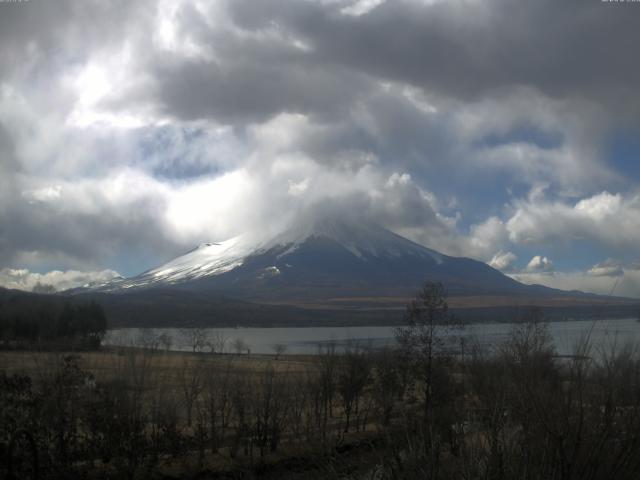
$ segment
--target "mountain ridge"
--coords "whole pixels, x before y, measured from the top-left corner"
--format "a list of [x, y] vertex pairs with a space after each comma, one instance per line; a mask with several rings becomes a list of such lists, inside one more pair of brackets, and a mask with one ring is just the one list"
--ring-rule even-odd
[[343, 215], [325, 215], [298, 220], [276, 234], [268, 235], [243, 234], [221, 242], [203, 243], [183, 255], [131, 278], [115, 280], [86, 290], [114, 293], [161, 287], [216, 292], [233, 297], [261, 301], [307, 300], [351, 296], [404, 296], [413, 292], [426, 281], [438, 281], [444, 283], [450, 293], [460, 295], [486, 294], [523, 295], [548, 295], [568, 293], [542, 286], [528, 286], [520, 283], [482, 262], [468, 258], [448, 256], [405, 238], [372, 222]]

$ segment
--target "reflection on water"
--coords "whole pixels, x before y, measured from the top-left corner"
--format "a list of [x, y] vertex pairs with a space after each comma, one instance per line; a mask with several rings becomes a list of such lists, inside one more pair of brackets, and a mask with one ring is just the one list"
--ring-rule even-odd
[[[203, 351], [219, 351], [223, 347], [225, 352], [232, 352], [242, 345], [244, 353], [269, 354], [274, 353], [276, 345], [283, 345], [288, 354], [316, 354], [320, 345], [335, 344], [339, 349], [354, 342], [376, 348], [395, 344], [394, 327], [365, 327], [252, 328], [211, 328], [201, 329], [202, 341], [196, 349]], [[549, 323], [549, 331], [554, 341], [558, 354], [565, 355], [573, 353], [576, 344], [588, 335], [596, 347], [606, 347], [640, 341], [640, 323], [635, 319], [605, 319], [594, 321], [566, 321]], [[103, 341], [104, 345], [125, 346], [141, 346], [155, 343], [159, 348], [169, 348], [173, 350], [193, 350], [194, 336], [189, 330], [174, 328], [152, 329], [125, 328], [110, 330]], [[510, 323], [470, 324], [463, 329], [447, 332], [453, 345], [476, 343], [484, 347], [497, 346], [506, 339], [515, 325]], [[165, 342], [158, 342], [159, 337]]]

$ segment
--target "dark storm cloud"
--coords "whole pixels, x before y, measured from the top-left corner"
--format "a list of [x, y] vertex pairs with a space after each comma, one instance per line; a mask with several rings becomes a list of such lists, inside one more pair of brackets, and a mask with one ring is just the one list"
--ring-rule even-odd
[[150, 195], [146, 198], [128, 202], [120, 208], [108, 208], [106, 201], [89, 192], [79, 199], [75, 196], [67, 197], [62, 189], [62, 193], [53, 195], [49, 198], [30, 195], [26, 192], [13, 191], [14, 196], [8, 200], [7, 208], [0, 212], [0, 223], [3, 227], [0, 233], [0, 241], [8, 247], [0, 249], [0, 265], [19, 266], [14, 264], [15, 259], [37, 254], [38, 259], [50, 263], [60, 259], [68, 260], [72, 257], [77, 264], [96, 265], [99, 259], [109, 258], [118, 254], [119, 249], [128, 248], [136, 250], [139, 245], [157, 252], [174, 253], [155, 217], [162, 208], [161, 199]]
[[[424, 172], [432, 165], [468, 164], [477, 152], [470, 152], [458, 136], [460, 126], [452, 123], [451, 114], [469, 104], [490, 98], [505, 106], [497, 115], [507, 115], [511, 102], [522, 118], [502, 131], [487, 131], [488, 138], [508, 139], [512, 143], [525, 141], [545, 151], [549, 146], [536, 144], [537, 136], [510, 135], [520, 130], [543, 131], [547, 137], [556, 139], [552, 146], [559, 150], [565, 141], [586, 145], [582, 169], [597, 170], [610, 187], [613, 176], [595, 163], [598, 147], [593, 144], [602, 131], [638, 115], [640, 104], [634, 92], [640, 76], [640, 68], [634, 60], [632, 44], [640, 39], [634, 20], [640, 7], [608, 5], [597, 1], [523, 2], [508, 0], [432, 2], [388, 1], [360, 16], [346, 15], [341, 11], [349, 2], [261, 1], [236, 0], [208, 10], [184, 4], [175, 16], [177, 37], [198, 47], [199, 54], [184, 55], [162, 52], [150, 57], [144, 68], [152, 75], [152, 88], [121, 98], [120, 105], [146, 101], [166, 115], [185, 121], [205, 119], [238, 127], [262, 123], [284, 112], [305, 114], [318, 126], [296, 142], [298, 148], [324, 164], [336, 164], [355, 151], [375, 154], [380, 160]], [[530, 109], [540, 98], [556, 101], [556, 114], [581, 117], [582, 131], [566, 139], [566, 117], [549, 128]], [[541, 151], [524, 160], [513, 159], [513, 174], [528, 177], [531, 170], [546, 172], [543, 181], [555, 182], [556, 160], [548, 160], [549, 152]], [[438, 115], [427, 114], [396, 92], [385, 91], [385, 83], [414, 86], [437, 108]], [[579, 174], [568, 190], [573, 194], [592, 193], [592, 183]], [[487, 139], [471, 138], [474, 150]], [[484, 115], [494, 114], [489, 106]], [[525, 163], [542, 165], [525, 167]]]
[[13, 140], [1, 123], [0, 126], [0, 169], [5, 175], [11, 172], [19, 171], [20, 165], [16, 158], [15, 151], [15, 146]]
[[155, 73], [160, 80], [159, 97], [163, 112], [187, 120], [210, 118], [225, 124], [237, 124], [258, 123], [282, 112], [293, 112], [323, 116], [336, 117], [348, 113], [347, 106], [357, 98], [359, 88], [366, 84], [357, 74], [338, 71], [327, 72], [320, 68], [287, 68], [280, 64], [264, 65], [243, 64], [218, 66], [214, 63], [194, 60], [180, 60], [176, 63], [164, 63], [156, 68]]
[[[11, 209], [13, 201], [17, 193], [16, 183], [13, 176], [20, 172], [20, 165], [15, 156], [15, 147], [12, 139], [0, 123], [0, 257], [12, 253], [14, 246], [10, 240], [9, 236], [11, 229], [9, 221], [9, 217], [12, 213]], [[0, 262], [4, 259], [0, 258]]]
[[635, 60], [635, 47], [640, 39], [637, 22], [640, 11], [633, 5], [613, 5], [597, 1], [570, 0], [525, 2], [510, 0], [493, 0], [481, 2], [435, 2], [427, 7], [420, 1], [387, 1], [363, 16], [341, 15], [331, 3], [320, 5], [309, 2], [283, 2], [272, 0], [261, 2], [258, 8], [253, 1], [241, 0], [229, 3], [235, 22], [247, 29], [265, 28], [274, 22], [292, 31], [311, 46], [314, 58], [328, 66], [341, 65], [367, 72], [375, 77], [393, 79], [468, 100], [494, 90], [519, 85], [530, 85], [551, 96], [574, 96], [606, 102], [622, 102], [630, 100], [625, 96], [634, 91], [640, 79], [640, 67]]

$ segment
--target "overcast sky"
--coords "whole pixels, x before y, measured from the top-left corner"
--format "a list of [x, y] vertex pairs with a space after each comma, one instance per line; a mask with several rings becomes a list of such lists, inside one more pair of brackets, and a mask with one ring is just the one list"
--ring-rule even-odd
[[222, 240], [248, 230], [270, 228], [302, 210], [327, 200], [358, 210], [396, 232], [443, 253], [473, 257], [527, 282], [598, 292], [640, 296], [640, 64], [636, 59], [640, 36], [640, 3], [611, 3], [594, 0], [295, 0], [165, 1], [33, 0], [0, 4], [0, 285], [30, 289], [39, 281], [63, 288], [116, 274], [130, 276], [169, 259], [202, 242]]

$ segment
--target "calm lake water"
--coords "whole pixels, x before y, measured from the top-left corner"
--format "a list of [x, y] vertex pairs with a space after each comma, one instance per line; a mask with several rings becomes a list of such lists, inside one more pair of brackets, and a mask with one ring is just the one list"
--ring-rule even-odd
[[[350, 343], [356, 342], [365, 346], [380, 347], [395, 344], [394, 333], [395, 327], [366, 327], [253, 328], [208, 328], [203, 330], [209, 338], [224, 338], [226, 342], [225, 351], [233, 352], [232, 344], [240, 338], [252, 354], [273, 354], [275, 345], [280, 344], [285, 345], [287, 354], [316, 354], [320, 346], [333, 343], [339, 348], [343, 348]], [[548, 324], [550, 333], [553, 338], [558, 354], [564, 355], [572, 353], [577, 342], [589, 334], [593, 344], [599, 347], [619, 346], [631, 342], [640, 342], [640, 322], [635, 319], [604, 319], [602, 320], [552, 322]], [[103, 344], [115, 346], [138, 346], [163, 334], [171, 339], [171, 350], [191, 350], [190, 342], [184, 330], [175, 328], [151, 329], [126, 328], [108, 331]], [[466, 345], [476, 342], [485, 347], [497, 346], [507, 338], [515, 325], [509, 323], [470, 324], [463, 329], [448, 332], [452, 345], [462, 345], [461, 337]]]

